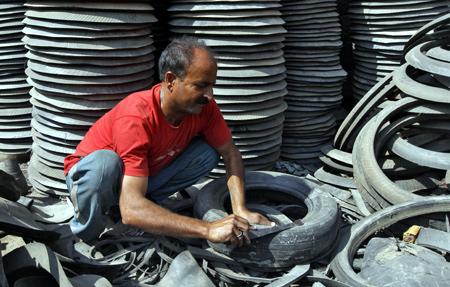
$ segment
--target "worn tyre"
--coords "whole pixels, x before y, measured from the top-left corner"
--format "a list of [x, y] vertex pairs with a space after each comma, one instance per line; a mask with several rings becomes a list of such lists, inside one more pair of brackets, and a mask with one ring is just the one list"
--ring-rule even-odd
[[349, 236], [341, 236], [339, 247], [339, 252], [333, 260], [331, 265], [333, 272], [338, 280], [347, 283], [352, 286], [359, 287], [367, 287], [372, 285], [357, 274], [352, 267], [352, 262], [356, 252], [360, 246], [366, 239], [377, 231], [381, 230], [399, 221], [409, 218], [421, 215], [440, 212], [450, 212], [450, 196], [431, 197], [423, 198], [391, 206], [370, 215], [356, 224], [352, 226], [351, 231]]
[[[295, 203], [303, 205], [307, 208], [307, 213], [302, 219], [303, 224], [274, 234], [254, 239], [250, 245], [237, 248], [233, 248], [229, 245], [223, 244], [215, 244], [208, 242], [211, 247], [220, 252], [225, 254], [246, 265], [259, 268], [275, 268], [279, 269], [286, 268], [299, 263], [310, 262], [328, 251], [335, 240], [339, 226], [339, 212], [335, 200], [317, 188], [315, 184], [299, 177], [273, 172], [247, 172], [245, 178], [247, 204], [262, 198], [271, 201], [277, 201], [291, 204]], [[227, 216], [225, 205], [230, 200], [225, 178], [221, 178], [211, 182], [202, 189], [195, 202], [194, 209], [197, 216], [207, 221], [213, 221]]]

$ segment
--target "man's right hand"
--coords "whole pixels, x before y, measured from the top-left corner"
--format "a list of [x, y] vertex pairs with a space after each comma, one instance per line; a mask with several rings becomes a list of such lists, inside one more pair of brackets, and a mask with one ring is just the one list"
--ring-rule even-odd
[[236, 215], [232, 214], [222, 219], [208, 223], [208, 233], [207, 240], [208, 240], [214, 243], [222, 243], [231, 242], [232, 245], [241, 247], [244, 243], [249, 245], [250, 241], [248, 235], [248, 231], [250, 227], [249, 222], [245, 219]]

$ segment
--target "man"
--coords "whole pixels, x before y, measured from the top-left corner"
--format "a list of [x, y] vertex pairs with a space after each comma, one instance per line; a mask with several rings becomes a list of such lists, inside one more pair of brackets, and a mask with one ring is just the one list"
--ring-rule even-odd
[[[161, 56], [159, 64], [161, 83], [148, 90], [131, 94], [95, 123], [78, 146], [74, 154], [67, 156], [65, 160], [65, 172], [70, 195], [76, 214], [70, 223], [72, 231], [81, 238], [88, 241], [96, 238], [105, 229], [111, 208], [119, 203], [122, 222], [150, 233], [201, 238], [216, 242], [229, 242], [239, 246], [249, 242], [247, 231], [252, 223], [271, 224], [264, 216], [248, 210], [245, 205], [242, 158], [239, 151], [232, 141], [231, 134], [213, 98], [213, 86], [216, 80], [217, 64], [208, 47], [191, 37], [184, 37], [171, 42]], [[216, 165], [220, 154], [226, 165], [228, 187], [230, 192], [233, 214], [221, 220], [208, 222], [176, 214], [162, 207], [158, 203], [176, 191], [191, 185], [209, 173]]]

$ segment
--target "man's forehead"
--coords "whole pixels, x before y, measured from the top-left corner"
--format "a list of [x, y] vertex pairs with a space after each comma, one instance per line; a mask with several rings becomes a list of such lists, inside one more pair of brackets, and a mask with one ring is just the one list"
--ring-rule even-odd
[[197, 60], [202, 61], [207, 61], [211, 62], [215, 64], [216, 62], [214, 57], [208, 50], [198, 47], [200, 48], [195, 48], [193, 52], [194, 55], [192, 63], [193, 62]]
[[216, 71], [217, 69], [217, 65], [215, 61], [208, 56], [209, 54], [206, 50], [205, 52], [201, 52], [198, 54], [194, 54], [194, 56], [190, 66], [189, 66], [187, 70], [187, 74], [199, 76], [203, 73], [210, 75], [212, 71]]

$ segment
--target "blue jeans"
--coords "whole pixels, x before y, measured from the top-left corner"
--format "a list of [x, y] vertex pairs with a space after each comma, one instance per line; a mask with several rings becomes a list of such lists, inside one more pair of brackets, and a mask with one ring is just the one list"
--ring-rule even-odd
[[[75, 215], [70, 222], [70, 226], [73, 233], [83, 240], [88, 241], [98, 238], [108, 222], [111, 221], [111, 208], [118, 205], [120, 188], [123, 174], [123, 162], [115, 152], [110, 150], [98, 150], [82, 158], [77, 164], [72, 167], [66, 177], [67, 186], [70, 193], [70, 198], [74, 206]], [[146, 197], [157, 202], [162, 201], [172, 194], [193, 184], [206, 175], [217, 165], [219, 157], [216, 151], [200, 138], [196, 138], [191, 143], [175, 160], [157, 174], [148, 178], [148, 188]]]

